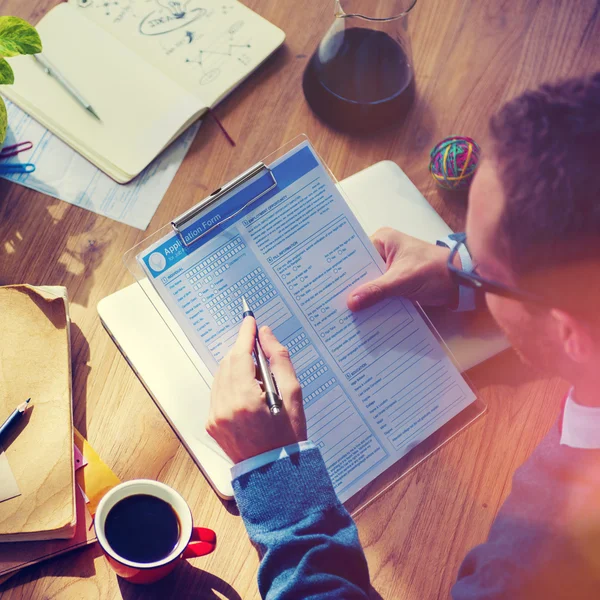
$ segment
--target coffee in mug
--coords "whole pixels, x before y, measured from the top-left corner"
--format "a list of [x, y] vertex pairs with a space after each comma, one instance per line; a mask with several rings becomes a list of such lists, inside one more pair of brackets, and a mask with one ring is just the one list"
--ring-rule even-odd
[[162, 483], [150, 480], [133, 480], [119, 485], [108, 492], [101, 501], [96, 512], [94, 523], [98, 541], [110, 565], [117, 574], [133, 583], [151, 583], [159, 580], [172, 571], [180, 560], [210, 554], [216, 547], [216, 536], [213, 530], [193, 526], [191, 511], [183, 498], [176, 491]]
[[167, 557], [175, 548], [180, 538], [180, 526], [177, 514], [168, 502], [148, 494], [137, 494], [122, 499], [113, 506], [106, 517], [105, 528], [106, 538], [111, 547], [122, 557], [134, 562], [149, 563], [159, 561]]

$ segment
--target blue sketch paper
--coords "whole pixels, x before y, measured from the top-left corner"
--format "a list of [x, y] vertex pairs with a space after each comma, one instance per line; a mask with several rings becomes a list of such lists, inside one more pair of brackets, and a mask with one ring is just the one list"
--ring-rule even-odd
[[260, 175], [226, 197], [186, 226], [183, 232], [188, 248], [173, 232], [146, 248], [136, 259], [201, 358], [213, 373], [235, 340], [241, 320], [241, 295], [245, 295], [260, 325], [269, 325], [289, 351], [302, 387], [310, 438], [321, 450], [339, 498], [345, 501], [474, 401], [475, 396], [412, 303], [402, 299], [389, 299], [358, 313], [351, 313], [345, 303], [350, 290], [384, 272], [385, 266], [308, 142], [303, 143], [270, 166], [278, 186], [244, 209], [253, 190], [266, 189], [265, 175]]
[[9, 126], [5, 146], [26, 140], [33, 143], [32, 149], [5, 160], [12, 163], [35, 163], [36, 169], [33, 173], [1, 175], [6, 179], [112, 219], [140, 229], [146, 229], [189, 149], [201, 124], [196, 123], [164, 151], [130, 183], [124, 185], [118, 184], [11, 102], [6, 100]]

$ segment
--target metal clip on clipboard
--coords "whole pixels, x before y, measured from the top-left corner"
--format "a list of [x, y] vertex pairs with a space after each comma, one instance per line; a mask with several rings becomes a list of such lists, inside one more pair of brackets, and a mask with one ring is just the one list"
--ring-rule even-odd
[[[264, 162], [259, 162], [232, 180], [216, 190], [206, 198], [199, 203], [182, 214], [171, 222], [171, 226], [179, 238], [182, 244], [187, 248], [198, 242], [202, 238], [215, 229], [221, 226], [244, 210], [267, 193], [277, 187], [277, 181], [271, 169], [264, 164]], [[182, 232], [186, 225], [192, 221], [203, 212], [228, 194], [251, 180], [263, 172], [267, 172], [270, 176], [272, 182], [269, 187], [253, 197], [240, 208], [233, 213], [195, 237], [187, 243]]]

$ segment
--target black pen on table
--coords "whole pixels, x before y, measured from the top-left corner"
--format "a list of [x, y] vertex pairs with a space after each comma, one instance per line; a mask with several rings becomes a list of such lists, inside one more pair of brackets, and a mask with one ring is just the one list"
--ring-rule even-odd
[[8, 435], [11, 429], [17, 424], [31, 406], [29, 403], [31, 399], [30, 397], [29, 399], [18, 406], [8, 418], [0, 427], [0, 446], [3, 441]]
[[[267, 405], [272, 415], [276, 415], [280, 413], [282, 405], [282, 401], [275, 381], [272, 374], [266, 357], [259, 342], [257, 331], [254, 347], [254, 356], [259, 368], [260, 377], [263, 383], [266, 396]], [[248, 316], [255, 317], [244, 296], [242, 296], [242, 303], [243, 313], [242, 318]]]

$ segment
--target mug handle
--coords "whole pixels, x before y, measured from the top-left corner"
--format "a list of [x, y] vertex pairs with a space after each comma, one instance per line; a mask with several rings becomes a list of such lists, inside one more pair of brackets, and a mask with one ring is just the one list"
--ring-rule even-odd
[[212, 553], [216, 547], [216, 533], [211, 529], [200, 527], [194, 527], [192, 530], [192, 536], [190, 542], [183, 553], [183, 558], [186, 559], [203, 556]]

